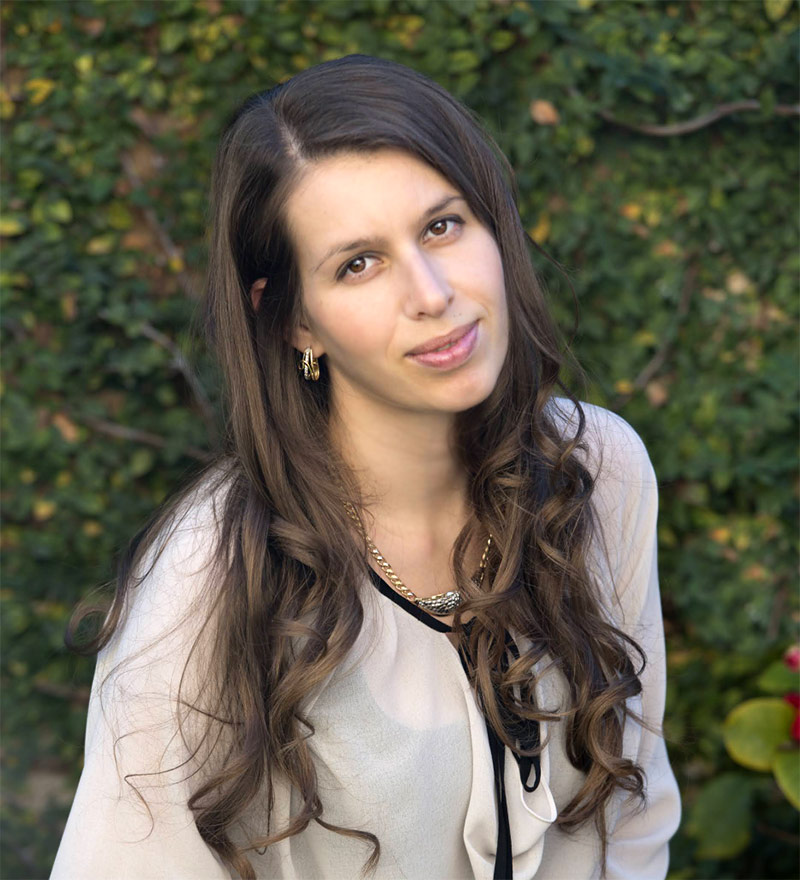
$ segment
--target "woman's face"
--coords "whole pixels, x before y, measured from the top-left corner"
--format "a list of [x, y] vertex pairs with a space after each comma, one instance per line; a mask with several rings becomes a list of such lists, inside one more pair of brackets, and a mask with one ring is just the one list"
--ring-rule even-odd
[[[287, 203], [289, 231], [297, 256], [306, 321], [293, 332], [292, 344], [301, 352], [311, 345], [314, 357], [328, 355], [321, 367], [330, 370], [334, 411], [340, 414], [352, 403], [353, 412], [389, 408], [419, 413], [456, 413], [486, 400], [495, 385], [508, 348], [508, 316], [501, 254], [491, 233], [478, 221], [459, 192], [434, 169], [407, 153], [387, 149], [368, 154], [341, 154], [311, 164]], [[436, 366], [418, 361], [408, 353], [429, 341], [474, 324], [463, 344], [453, 351], [463, 353], [456, 361]]]

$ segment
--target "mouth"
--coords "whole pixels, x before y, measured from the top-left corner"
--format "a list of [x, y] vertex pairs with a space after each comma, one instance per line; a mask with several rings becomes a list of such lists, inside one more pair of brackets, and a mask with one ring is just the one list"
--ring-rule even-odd
[[467, 334], [477, 324], [477, 320], [467, 324], [463, 325], [452, 331], [448, 334], [431, 339], [408, 352], [406, 356], [411, 356], [446, 350], [453, 346]]
[[470, 360], [478, 345], [479, 333], [479, 321], [475, 321], [460, 338], [438, 350], [431, 351], [421, 354], [409, 355], [410, 359], [422, 367], [437, 371], [448, 372], [461, 366]]

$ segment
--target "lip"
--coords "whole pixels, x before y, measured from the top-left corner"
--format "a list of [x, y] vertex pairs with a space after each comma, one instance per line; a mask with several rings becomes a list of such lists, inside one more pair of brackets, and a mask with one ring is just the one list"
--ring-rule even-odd
[[469, 359], [477, 346], [478, 338], [478, 320], [468, 327], [469, 328], [451, 348], [437, 352], [428, 352], [423, 354], [409, 355], [411, 359], [422, 365], [439, 369], [452, 369], [461, 365]]
[[407, 355], [412, 356], [429, 353], [436, 349], [456, 341], [464, 337], [468, 331], [474, 327], [477, 321], [463, 325], [453, 330], [449, 334], [433, 338], [409, 351]]

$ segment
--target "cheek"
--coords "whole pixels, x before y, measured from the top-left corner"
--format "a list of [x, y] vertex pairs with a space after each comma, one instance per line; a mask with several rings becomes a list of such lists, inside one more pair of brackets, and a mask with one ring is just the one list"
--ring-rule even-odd
[[391, 319], [383, 313], [374, 301], [364, 301], [361, 297], [353, 296], [339, 300], [334, 309], [327, 303], [324, 309], [318, 312], [318, 329], [325, 338], [328, 349], [348, 354], [356, 354], [367, 358], [372, 352], [383, 352], [391, 338]]
[[480, 292], [483, 299], [495, 309], [499, 307], [505, 307], [505, 286], [503, 266], [500, 253], [493, 238], [487, 234], [478, 245], [471, 250], [469, 262], [464, 265], [466, 271], [463, 277], [469, 280], [469, 285]]

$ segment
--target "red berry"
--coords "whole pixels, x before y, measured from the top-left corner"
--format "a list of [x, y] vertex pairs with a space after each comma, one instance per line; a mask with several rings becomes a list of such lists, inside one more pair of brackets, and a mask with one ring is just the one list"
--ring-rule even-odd
[[786, 650], [783, 656], [783, 660], [786, 666], [792, 671], [796, 671], [800, 670], [800, 645], [794, 645]]
[[800, 710], [800, 692], [791, 692], [784, 695], [784, 700], [795, 708]]
[[800, 711], [796, 716], [792, 725], [791, 730], [791, 736], [796, 742], [800, 742]]

